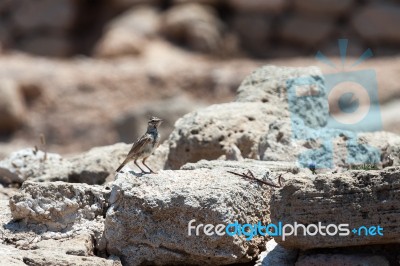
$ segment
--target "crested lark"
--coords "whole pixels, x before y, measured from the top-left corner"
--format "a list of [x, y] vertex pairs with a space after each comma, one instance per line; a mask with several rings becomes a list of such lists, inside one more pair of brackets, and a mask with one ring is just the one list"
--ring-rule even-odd
[[126, 158], [116, 171], [118, 172], [128, 163], [133, 160], [136, 166], [143, 172], [145, 171], [138, 165], [137, 160], [142, 159], [143, 165], [149, 169], [151, 173], [156, 173], [145, 164], [146, 160], [158, 146], [160, 141], [160, 135], [158, 132], [158, 128], [163, 120], [159, 118], [155, 117], [151, 117], [148, 122], [148, 125], [146, 133], [136, 141], [133, 145]]

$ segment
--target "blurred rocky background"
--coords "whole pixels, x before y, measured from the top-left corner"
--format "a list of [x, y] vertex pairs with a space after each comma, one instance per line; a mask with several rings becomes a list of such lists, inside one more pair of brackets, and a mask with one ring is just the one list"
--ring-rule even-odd
[[318, 50], [340, 63], [337, 38], [349, 39], [348, 60], [353, 63], [368, 47], [375, 56], [363, 63], [361, 68], [373, 68], [377, 74], [384, 130], [400, 133], [399, 105], [400, 41], [400, 4], [396, 1], [348, 0], [333, 1], [321, 0], [127, 0], [34, 0], [0, 0], [0, 159], [18, 148], [38, 146], [62, 154], [78, 153], [95, 146], [112, 144], [120, 141], [132, 143], [144, 129], [147, 116], [157, 115], [167, 120], [162, 131], [165, 139], [171, 131], [175, 121], [184, 114], [210, 104], [231, 101], [243, 78], [259, 66], [267, 64], [294, 66], [318, 65], [324, 72], [333, 71], [313, 58]]

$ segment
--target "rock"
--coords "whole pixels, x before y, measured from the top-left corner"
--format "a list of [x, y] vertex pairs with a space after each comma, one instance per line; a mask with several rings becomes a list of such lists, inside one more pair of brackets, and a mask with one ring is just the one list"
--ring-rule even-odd
[[36, 247], [40, 249], [46, 250], [53, 248], [57, 246], [57, 251], [63, 254], [78, 256], [94, 256], [94, 247], [92, 237], [88, 234], [82, 234], [71, 238], [63, 239], [62, 245], [60, 245], [60, 241], [55, 239], [48, 239], [42, 240], [36, 244]]
[[208, 53], [212, 53], [216, 54], [219, 53], [223, 43], [223, 36], [222, 32], [223, 26], [217, 15], [215, 10], [209, 6], [204, 6], [195, 3], [191, 4], [184, 4], [173, 7], [166, 11], [162, 20], [162, 33], [169, 39], [177, 43], [188, 47], [193, 50]]
[[63, 0], [55, 2], [51, 0], [41, 0], [33, 2], [28, 0], [19, 0], [14, 2], [14, 8], [12, 14], [12, 20], [17, 28], [21, 31], [29, 32], [43, 30], [66, 30], [71, 29], [75, 22], [78, 9], [77, 3], [72, 0]]
[[116, 169], [125, 158], [131, 146], [123, 143], [117, 143], [117, 144], [101, 147], [94, 148], [82, 154], [73, 157], [69, 159], [71, 166], [68, 175], [68, 182], [75, 182], [91, 184], [103, 184], [106, 180], [110, 180], [114, 178]]
[[8, 245], [0, 244], [0, 258], [1, 262], [5, 265], [15, 266], [32, 265], [57, 265], [61, 266], [76, 265], [89, 266], [93, 265], [106, 266], [118, 266], [122, 265], [118, 260], [112, 259], [106, 259], [97, 257], [89, 256], [81, 256], [65, 254], [57, 250], [64, 245], [64, 242], [59, 242], [51, 247], [47, 247], [46, 249], [38, 248], [34, 250], [24, 250], [18, 249]]
[[23, 185], [20, 193], [13, 196], [9, 201], [12, 217], [16, 220], [22, 220], [27, 223], [34, 223], [46, 226], [48, 230], [55, 231], [70, 230], [75, 223], [83, 223], [84, 220], [95, 220], [97, 216], [103, 217], [108, 205], [107, 201], [109, 192], [105, 187], [83, 184], [75, 184], [60, 182], [61, 181], [40, 183], [26, 181]]
[[13, 183], [20, 184], [29, 179], [34, 179], [38, 181], [51, 181], [62, 180], [66, 181], [67, 179], [70, 163], [62, 158], [60, 155], [52, 153], [47, 153], [37, 150], [28, 148], [12, 153], [9, 157], [2, 161], [0, 161], [0, 168], [1, 172], [0, 181], [3, 184], [8, 185]]
[[[315, 232], [315, 227], [320, 221], [322, 226], [335, 225], [329, 227], [330, 236], [318, 234], [312, 237], [303, 235], [303, 231], [300, 226], [297, 236], [287, 235], [283, 241], [283, 236], [274, 237], [277, 243], [287, 248], [310, 249], [314, 248], [356, 246], [361, 245], [397, 243], [400, 233], [397, 211], [399, 200], [399, 195], [397, 191], [400, 186], [400, 167], [392, 167], [377, 171], [349, 171], [339, 174], [330, 174], [318, 175], [311, 179], [309, 175], [295, 175], [287, 174], [282, 177], [286, 180], [284, 187], [275, 191], [270, 201], [271, 221], [275, 224], [281, 221], [283, 225], [288, 224], [294, 225], [294, 221], [307, 226], [316, 225], [309, 228], [309, 232]], [[347, 224], [342, 226], [343, 230], [338, 230], [339, 224]], [[366, 226], [370, 231], [366, 234]], [[341, 237], [339, 233], [345, 234]], [[323, 233], [327, 232], [321, 229]]]
[[25, 106], [23, 98], [19, 90], [17, 83], [12, 80], [8, 79], [1, 79], [0, 82], [0, 134], [8, 134], [14, 131], [20, 127], [24, 123], [25, 119]]
[[[6, 201], [0, 201], [1, 206], [0, 219], [1, 230], [0, 249], [4, 248], [1, 243], [16, 246], [18, 250], [5, 247], [7, 256], [21, 260], [20, 256], [24, 257], [24, 262], [40, 265], [39, 261], [48, 265], [121, 265], [118, 257], [112, 256], [108, 260], [94, 257], [94, 255], [107, 255], [100, 252], [106, 248], [103, 235], [104, 227], [104, 216], [108, 205], [109, 187], [91, 186], [84, 184], [72, 184], [61, 182], [43, 183], [25, 182], [21, 190]], [[10, 207], [7, 207], [9, 201]]]
[[0, 186], [0, 200], [4, 200], [8, 202], [9, 198], [14, 195], [14, 194], [18, 192], [18, 190], [17, 188], [9, 187], [4, 187], [1, 183]]
[[213, 160], [225, 155], [232, 145], [236, 145], [239, 149], [243, 158], [252, 158], [254, 159], [258, 157], [258, 145], [260, 136], [267, 130], [269, 124], [276, 120], [277, 116], [287, 116], [286, 112], [274, 106], [267, 105], [262, 103], [240, 102], [234, 102], [232, 103], [213, 105], [186, 115], [178, 120], [175, 125], [175, 129], [171, 134], [168, 140], [170, 151], [168, 155], [168, 163], [171, 169], [177, 169], [186, 163], [191, 162], [196, 162], [202, 159]]
[[33, 35], [35, 36], [23, 38], [17, 45], [18, 48], [26, 52], [35, 54], [40, 55], [48, 56], [63, 57], [71, 55], [74, 49], [71, 42], [66, 36], [58, 35]]
[[313, 16], [314, 17], [327, 17], [325, 16], [334, 17], [338, 17], [350, 13], [354, 4], [355, 0], [344, 0], [332, 2], [325, 0], [321, 1], [315, 0], [295, 0], [294, 3], [295, 10], [296, 10], [300, 13]]
[[[259, 145], [260, 139], [269, 130], [269, 126], [279, 118], [285, 121], [289, 121], [289, 108], [300, 118], [304, 119], [306, 125], [318, 127], [325, 126], [328, 115], [328, 103], [324, 97], [325, 93], [323, 85], [323, 80], [320, 72], [316, 67], [297, 69], [299, 68], [282, 68], [271, 66], [265, 66], [255, 71], [243, 81], [238, 90], [236, 102], [224, 104], [214, 105], [186, 115], [176, 122], [175, 127], [169, 138], [170, 152], [168, 156], [168, 163], [171, 169], [176, 169], [188, 162], [195, 162], [201, 159], [213, 160], [223, 155], [229, 155], [231, 148], [235, 146], [239, 149], [243, 158], [260, 158]], [[311, 84], [301, 87], [308, 93], [318, 92], [318, 96], [295, 99], [290, 98], [290, 107], [288, 101], [287, 90], [296, 88], [296, 82], [306, 80]], [[293, 161], [291, 156], [289, 160], [283, 159], [283, 161]], [[315, 113], [321, 114], [315, 117]]]
[[283, 41], [301, 45], [307, 47], [316, 48], [333, 33], [334, 29], [333, 21], [326, 19], [317, 19], [311, 18], [304, 16], [295, 15], [287, 18], [283, 23], [280, 31], [279, 32], [280, 37]]
[[105, 227], [105, 235], [107, 242], [107, 253], [120, 256], [124, 265], [138, 265], [145, 263], [158, 265], [197, 264], [216, 265], [249, 262], [254, 258], [259, 251], [259, 247], [264, 241], [264, 237], [255, 237], [248, 241], [243, 241], [243, 237], [223, 235], [215, 237], [206, 235], [201, 233], [197, 236], [188, 234], [188, 223], [194, 219], [193, 226], [203, 223], [218, 224], [226, 224], [235, 221], [253, 223], [259, 222], [264, 223], [268, 220], [268, 202], [269, 189], [247, 181], [239, 177], [228, 173], [222, 168], [210, 170], [203, 169], [197, 170], [160, 171], [157, 175], [148, 175], [137, 177], [130, 174], [119, 174], [112, 186], [110, 201], [111, 205], [107, 212]]
[[[326, 125], [329, 112], [328, 102], [326, 98], [326, 90], [324, 86], [324, 79], [320, 70], [316, 67], [297, 68], [287, 67], [263, 66], [252, 73], [244, 79], [237, 91], [236, 102], [260, 102], [266, 105], [272, 105], [281, 109], [290, 111], [290, 115], [278, 115], [277, 118], [284, 120], [289, 116], [293, 120], [301, 120], [307, 127], [318, 128]], [[310, 95], [314, 97], [306, 97]]]
[[387, 43], [400, 44], [400, 34], [396, 27], [400, 22], [400, 7], [397, 5], [386, 3], [378, 3], [380, 4], [368, 5], [363, 8], [357, 13], [353, 16], [351, 23], [355, 30], [361, 37], [367, 41], [372, 44], [380, 44]]
[[296, 137], [293, 136], [293, 123], [286, 121], [279, 120], [270, 124], [268, 133], [260, 138], [259, 147], [260, 159], [270, 161], [297, 161], [304, 167], [308, 167], [309, 162], [314, 162], [317, 168], [329, 168], [338, 167], [346, 169], [355, 164], [370, 163], [380, 166], [384, 166], [400, 165], [399, 157], [400, 153], [398, 146], [400, 142], [400, 137], [394, 134], [383, 132], [374, 132], [358, 133], [342, 130], [331, 129], [323, 127], [317, 130], [317, 135], [314, 129], [310, 129], [303, 127], [296, 129]]
[[396, 166], [400, 166], [400, 137], [399, 135], [387, 132], [366, 132], [359, 134], [360, 138], [360, 142], [368, 143], [370, 146], [375, 147], [380, 151], [381, 155], [380, 162], [383, 167]]
[[259, 14], [272, 13], [279, 14], [283, 12], [285, 10], [289, 3], [289, 1], [285, 0], [274, 0], [270, 1], [256, 0], [249, 0], [245, 1], [239, 0], [228, 0], [227, 3], [233, 10], [239, 13], [239, 12], [248, 13], [261, 13]]
[[177, 96], [168, 99], [145, 103], [145, 105], [139, 106], [134, 109], [127, 112], [117, 119], [115, 122], [120, 141], [130, 143], [137, 140], [146, 131], [148, 118], [152, 116], [156, 116], [161, 118], [165, 121], [161, 125], [160, 132], [162, 140], [165, 140], [170, 134], [173, 131], [175, 122], [182, 116], [203, 106], [201, 103], [192, 100], [184, 96]]
[[141, 6], [139, 7], [135, 7], [118, 16], [107, 24], [105, 33], [96, 46], [95, 50], [95, 54], [100, 57], [114, 57], [130, 55], [137, 55], [141, 54], [146, 46], [148, 39], [157, 35], [159, 29], [160, 19], [159, 12], [155, 8], [148, 6]]
[[318, 254], [314, 255], [306, 255], [300, 256], [295, 265], [298, 266], [306, 266], [329, 265], [341, 265], [345, 266], [360, 265], [364, 265], [368, 266], [377, 265], [388, 266], [390, 265], [388, 261], [385, 257], [381, 256], [364, 254], [349, 254], [351, 255], [343, 254]]
[[135, 56], [141, 54], [143, 51], [143, 49], [146, 45], [146, 40], [139, 36], [133, 33], [122, 30], [115, 29], [108, 32], [104, 35], [96, 46], [94, 53], [98, 57], [106, 58], [110, 58], [131, 55]]
[[[112, 145], [94, 148], [84, 153], [68, 158], [64, 158], [57, 154], [51, 153], [47, 153], [33, 149], [25, 149], [13, 153], [7, 158], [0, 162], [0, 183], [7, 185], [15, 183], [20, 184], [27, 180], [39, 182], [54, 181], [63, 181], [75, 183], [101, 184], [114, 178], [115, 170], [125, 157], [130, 149], [131, 145], [120, 143]], [[165, 161], [165, 155], [151, 156], [149, 159], [150, 164], [155, 163], [158, 165], [164, 165]]]
[[116, 29], [125, 30], [143, 37], [155, 37], [158, 33], [160, 25], [160, 16], [159, 11], [155, 7], [149, 6], [139, 6], [130, 9], [126, 11], [112, 20], [107, 24], [107, 30], [111, 30]]
[[298, 251], [296, 250], [287, 249], [283, 247], [276, 243], [274, 239], [271, 240], [266, 243], [266, 250], [261, 253], [255, 265], [256, 266], [271, 266], [275, 265], [284, 266], [292, 266], [296, 262]]
[[288, 109], [287, 101], [288, 103], [287, 93], [289, 82], [296, 79], [311, 77], [312, 78], [309, 89], [316, 92], [323, 88], [321, 82], [323, 78], [321, 70], [316, 67], [306, 67], [302, 68], [294, 67], [280, 67], [271, 65], [267, 65], [259, 68], [254, 71], [243, 80], [240, 86], [237, 90], [236, 101], [239, 102], [260, 102], [275, 105], [283, 109]]
[[243, 48], [256, 56], [264, 56], [268, 53], [269, 47], [268, 43], [270, 38], [272, 34], [271, 22], [271, 18], [264, 15], [252, 14], [245, 13], [241, 14], [237, 14], [235, 15], [231, 24], [235, 32], [237, 32], [240, 38], [240, 43]]

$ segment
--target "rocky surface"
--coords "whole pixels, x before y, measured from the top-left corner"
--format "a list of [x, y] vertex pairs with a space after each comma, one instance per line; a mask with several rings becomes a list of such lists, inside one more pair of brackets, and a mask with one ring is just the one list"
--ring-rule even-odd
[[184, 170], [207, 169], [211, 170], [215, 168], [226, 168], [232, 171], [243, 171], [243, 169], [255, 169], [255, 171], [260, 171], [260, 175], [265, 175], [265, 169], [268, 169], [268, 172], [289, 172], [295, 174], [299, 173], [301, 169], [297, 165], [292, 162], [283, 162], [267, 161], [263, 161], [248, 159], [237, 161], [214, 160], [210, 161], [206, 160], [201, 160], [195, 163], [188, 163], [183, 166], [179, 169]]
[[[62, 158], [59, 154], [48, 153], [32, 148], [18, 151], [13, 153], [7, 158], [1, 161], [0, 162], [0, 169], [1, 173], [0, 177], [0, 181], [3, 185], [20, 184], [29, 179], [35, 179], [45, 181], [53, 181], [62, 180], [66, 181], [68, 176], [68, 168], [70, 167], [70, 163]], [[58, 165], [55, 169], [54, 165]]]
[[[21, 200], [16, 208], [13, 217], [13, 212], [8, 205], [8, 199], [0, 199], [1, 212], [0, 217], [0, 252], [1, 262], [5, 265], [100, 265], [108, 266], [121, 264], [118, 257], [114, 256], [107, 258], [95, 257], [95, 251], [99, 246], [100, 234], [103, 228], [101, 222], [95, 220], [83, 222], [83, 219], [75, 221], [74, 229], [69, 231], [57, 232], [58, 228], [51, 220], [71, 223], [71, 219], [74, 213], [68, 213], [63, 211], [80, 208], [74, 205], [81, 204], [80, 214], [86, 206], [95, 202], [89, 198], [90, 192], [86, 197], [81, 197], [85, 186], [87, 193], [89, 186], [85, 185], [73, 185], [59, 182], [45, 184], [33, 183], [27, 183], [22, 192], [15, 193], [15, 199]], [[72, 188], [77, 192], [76, 199], [71, 194], [72, 190], [65, 191]], [[90, 210], [86, 208], [85, 212], [94, 214], [96, 210]], [[59, 214], [67, 219], [62, 220], [54, 214]], [[69, 203], [70, 208], [64, 208], [60, 206], [69, 206], [67, 198], [71, 199]], [[44, 208], [48, 215], [43, 214]], [[67, 227], [66, 223], [61, 227]], [[15, 220], [17, 216], [20, 221]]]
[[175, 42], [197, 51], [219, 54], [223, 44], [222, 22], [218, 18], [215, 10], [211, 7], [204, 6], [193, 3], [191, 4], [185, 4], [174, 7], [167, 11], [164, 16], [162, 22], [162, 31], [166, 36], [166, 37]]
[[142, 53], [151, 38], [156, 36], [159, 30], [160, 24], [160, 19], [159, 12], [157, 9], [150, 6], [142, 6], [138, 8], [133, 8], [128, 10], [108, 23], [107, 27], [104, 31], [103, 35], [96, 45], [95, 50], [95, 55], [101, 57], [109, 58], [127, 56], [136, 56]]
[[309, 86], [304, 86], [306, 90], [321, 92], [320, 99], [305, 99], [291, 103], [291, 111], [296, 112], [306, 120], [308, 124], [317, 126], [326, 123], [323, 116], [307, 116], [307, 114], [318, 112], [327, 112], [327, 102], [323, 99], [322, 78], [318, 69], [314, 68], [297, 69], [293, 68], [279, 68], [272, 66], [266, 66], [255, 71], [244, 80], [238, 90], [236, 102], [211, 106], [187, 115], [177, 121], [176, 126], [169, 139], [170, 147], [170, 152], [168, 156], [168, 163], [172, 169], [176, 169], [187, 162], [195, 162], [201, 159], [215, 159], [226, 154], [228, 150], [235, 146], [239, 149], [242, 157], [247, 158], [259, 159], [259, 147], [260, 139], [268, 130], [271, 124], [280, 119], [288, 120], [290, 116], [286, 90], [293, 83], [298, 79], [312, 79]]
[[[300, 234], [296, 236], [287, 236], [285, 240], [280, 237], [274, 238], [278, 243], [285, 247], [305, 249], [328, 247], [337, 247], [376, 244], [396, 243], [399, 236], [398, 219], [398, 209], [399, 197], [397, 191], [399, 187], [399, 167], [392, 167], [377, 171], [349, 171], [345, 173], [335, 174], [316, 175], [315, 177], [286, 175], [284, 177], [286, 181], [285, 186], [274, 194], [271, 200], [271, 219], [272, 223], [294, 224], [295, 222], [307, 225], [321, 222], [323, 226], [330, 224], [340, 225], [344, 223], [348, 225], [350, 237], [342, 237], [337, 234], [330, 237], [318, 235], [311, 237]], [[361, 226], [379, 226], [383, 228], [383, 235], [379, 235], [376, 230], [376, 236], [366, 235]], [[351, 232], [355, 227], [356, 233]]]
[[270, 266], [275, 265], [286, 266], [290, 266], [294, 265], [297, 259], [298, 251], [295, 249], [288, 249], [283, 247], [276, 243], [274, 239], [270, 239], [266, 244], [266, 250], [261, 253], [255, 265], [256, 266]]
[[275, 107], [260, 103], [233, 102], [225, 104], [215, 105], [206, 108], [186, 115], [177, 121], [175, 129], [168, 139], [170, 151], [168, 155], [168, 163], [171, 169], [177, 169], [184, 164], [188, 162], [195, 162], [201, 159], [213, 160], [227, 154], [229, 149], [234, 146], [238, 147], [241, 155], [245, 158], [258, 158], [258, 148], [259, 136], [267, 129], [269, 124], [276, 120], [276, 116], [286, 116], [285, 111]]
[[268, 208], [266, 202], [270, 193], [269, 189], [230, 174], [220, 168], [211, 170], [201, 169], [196, 170], [162, 171], [157, 175], [135, 176], [128, 174], [120, 174], [113, 184], [110, 199], [111, 206], [107, 212], [105, 226], [105, 236], [107, 240], [107, 251], [111, 254], [116, 254], [121, 257], [123, 263], [127, 265], [139, 265], [145, 262], [153, 264], [179, 264], [183, 263], [194, 264], [219, 265], [232, 263], [249, 262], [255, 257], [264, 239], [256, 237], [249, 241], [244, 241], [242, 237], [218, 236], [208, 236], [202, 233], [198, 236], [188, 236], [188, 223], [193, 219], [197, 220], [193, 224], [207, 223], [215, 225], [222, 223], [226, 224], [236, 221], [251, 223], [257, 221], [267, 222], [268, 216]]
[[82, 220], [94, 220], [98, 216], [102, 217], [108, 206], [107, 200], [108, 196], [106, 188], [98, 186], [92, 186], [84, 184], [75, 184], [59, 182], [47, 182], [43, 183], [25, 182], [21, 189], [21, 193], [14, 195], [10, 200], [10, 206], [12, 217], [16, 220], [22, 220], [26, 223], [34, 223], [46, 226], [48, 230], [55, 231], [69, 231], [75, 223], [82, 223]]
[[75, 183], [102, 184], [107, 180], [111, 180], [114, 176], [116, 167], [124, 159], [130, 148], [130, 145], [120, 143], [113, 145], [94, 148], [85, 153], [67, 158], [62, 158], [59, 154], [49, 153], [34, 149], [25, 149], [13, 153], [7, 158], [0, 162], [0, 183], [5, 185], [16, 184], [21, 184], [27, 180], [42, 182], [47, 181], [66, 181]]

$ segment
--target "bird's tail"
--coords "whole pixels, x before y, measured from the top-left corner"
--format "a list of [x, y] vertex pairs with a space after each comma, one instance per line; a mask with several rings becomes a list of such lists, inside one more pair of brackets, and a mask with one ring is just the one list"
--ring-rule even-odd
[[116, 172], [120, 172], [120, 171], [128, 162], [129, 161], [125, 159], [123, 163], [117, 168]]

